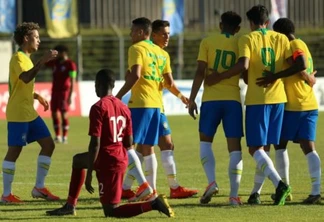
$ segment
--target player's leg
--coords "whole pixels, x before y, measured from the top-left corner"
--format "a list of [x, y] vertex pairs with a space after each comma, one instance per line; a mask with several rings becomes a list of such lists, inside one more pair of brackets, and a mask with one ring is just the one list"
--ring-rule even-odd
[[[136, 178], [140, 186], [134, 197], [131, 198], [130, 201], [136, 201], [151, 195], [153, 191], [146, 179], [142, 170], [141, 161], [133, 148], [127, 151], [128, 157], [128, 170], [126, 178], [127, 178], [123, 185], [123, 194], [124, 194], [131, 189], [132, 178]], [[150, 113], [150, 109], [138, 108], [132, 108], [130, 109], [132, 116], [132, 122], [134, 142], [135, 144], [144, 141], [145, 135], [143, 132], [146, 132], [148, 125], [146, 121], [150, 120], [152, 113]]]
[[144, 159], [145, 167], [145, 175], [147, 180], [149, 184], [153, 190], [153, 195], [151, 195], [149, 199], [156, 198], [156, 188], [157, 166], [157, 161], [156, 156], [154, 150], [154, 145], [158, 145], [158, 138], [160, 118], [160, 108], [145, 108], [140, 111], [142, 111], [142, 118], [139, 124], [143, 125], [142, 130], [137, 138], [134, 137], [134, 143], [137, 143], [137, 147], [140, 149]]
[[77, 154], [73, 157], [72, 170], [70, 182], [68, 195], [67, 202], [61, 207], [54, 210], [49, 211], [45, 211], [47, 215], [76, 215], [76, 211], [75, 210], [80, 192], [84, 183], [85, 178], [86, 174], [86, 170], [88, 167], [88, 152], [84, 152], [86, 153], [81, 153]]
[[60, 110], [62, 123], [62, 142], [65, 144], [69, 143], [68, 142], [68, 136], [69, 124], [68, 113], [69, 105], [67, 101], [68, 99], [68, 93], [66, 92], [64, 96], [64, 97], [61, 102], [62, 104], [62, 106]]
[[238, 194], [241, 178], [243, 168], [243, 164], [241, 146], [241, 138], [243, 135], [243, 126], [242, 107], [240, 103], [236, 101], [221, 101], [222, 105], [224, 108], [223, 123], [223, 127], [227, 141], [228, 149], [230, 157], [228, 171], [230, 182], [230, 190], [229, 201], [231, 205], [238, 205], [242, 204], [242, 203]]
[[318, 116], [318, 111], [316, 110], [312, 111], [303, 112], [303, 117], [301, 123], [301, 127], [298, 136], [300, 145], [307, 159], [309, 173], [311, 178], [312, 188], [309, 197], [304, 200], [303, 203], [308, 204], [315, 204], [321, 202], [320, 190], [321, 192], [321, 163], [320, 158], [315, 148], [316, 128]]
[[283, 205], [287, 196], [290, 192], [290, 187], [285, 184], [282, 180], [275, 168], [272, 161], [266, 153], [263, 148], [264, 145], [271, 144], [278, 144], [280, 136], [283, 114], [284, 104], [274, 104], [272, 105], [252, 105], [246, 107], [246, 132], [247, 144], [249, 148], [249, 152], [256, 162], [258, 167], [264, 174], [267, 177], [271, 180], [273, 184], [276, 188], [276, 196], [274, 204], [279, 205]]
[[204, 204], [209, 202], [214, 194], [218, 193], [218, 187], [216, 181], [215, 167], [216, 163], [212, 147], [213, 138], [216, 132], [218, 125], [220, 124], [221, 118], [220, 103], [213, 101], [209, 102], [203, 102], [201, 107], [200, 114], [199, 122], [200, 142], [200, 159], [208, 181], [208, 185], [204, 193], [200, 199], [200, 203]]
[[28, 123], [8, 122], [8, 135], [7, 139], [8, 143], [8, 149], [2, 164], [3, 180], [3, 192], [1, 200], [4, 203], [22, 203], [22, 201], [16, 196], [12, 194], [12, 183], [14, 179], [15, 170], [16, 162], [21, 152], [23, 146], [27, 145], [26, 139], [26, 135], [28, 131]]
[[174, 145], [172, 141], [171, 134], [171, 130], [166, 117], [164, 113], [161, 113], [160, 123], [159, 128], [159, 140], [158, 144], [160, 148], [161, 152], [161, 158], [163, 167], [169, 184], [170, 190], [170, 198], [185, 198], [190, 197], [198, 193], [198, 190], [193, 190], [180, 186], [176, 178], [176, 166], [174, 158]]
[[59, 96], [55, 95], [57, 94], [52, 93], [51, 101], [50, 102], [50, 106], [52, 118], [53, 126], [55, 134], [55, 136], [54, 140], [56, 143], [60, 143], [62, 140], [60, 129], [60, 120], [58, 112], [59, 110], [59, 103], [58, 105]]
[[32, 191], [32, 196], [35, 198], [42, 198], [50, 201], [55, 200], [59, 200], [59, 198], [51, 193], [45, 186], [45, 179], [48, 173], [50, 167], [51, 161], [51, 157], [55, 148], [55, 144], [45, 123], [39, 116], [37, 118], [29, 123], [29, 129], [27, 137], [27, 142], [30, 143], [36, 141], [41, 146], [41, 150], [38, 157], [37, 164], [37, 171], [35, 187]]
[[126, 218], [133, 217], [146, 212], [154, 210], [160, 211], [169, 217], [174, 216], [174, 214], [172, 210], [168, 204], [166, 198], [162, 196], [160, 196], [151, 201], [121, 205], [117, 205], [120, 203], [122, 190], [122, 184], [124, 172], [123, 171], [117, 172], [105, 172], [104, 174], [102, 169], [100, 172], [97, 172], [97, 176], [99, 184], [100, 196], [100, 200], [106, 217]]

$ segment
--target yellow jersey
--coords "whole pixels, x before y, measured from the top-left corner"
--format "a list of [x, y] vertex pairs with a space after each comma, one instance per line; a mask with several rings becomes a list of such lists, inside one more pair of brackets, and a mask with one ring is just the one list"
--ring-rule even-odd
[[[197, 60], [200, 61], [206, 62], [208, 67], [206, 71], [205, 76], [212, 74], [209, 69], [213, 69], [220, 73], [229, 69], [237, 62], [238, 56], [238, 37], [225, 33], [221, 33], [206, 38], [201, 41]], [[233, 100], [241, 102], [240, 95], [239, 80], [240, 76], [236, 75], [228, 79], [224, 79], [218, 83], [211, 86], [204, 84], [204, 89], [202, 97], [202, 102], [210, 101], [227, 100]]]
[[[318, 109], [318, 104], [312, 87], [309, 86], [302, 78], [299, 73], [286, 78], [284, 78], [285, 91], [287, 95], [288, 101], [285, 106], [285, 110], [292, 111], [305, 111], [314, 110]], [[303, 53], [306, 61], [307, 67], [306, 72], [310, 75], [313, 71], [313, 62], [311, 54], [308, 49], [307, 45], [303, 41], [299, 39], [295, 39], [290, 42], [292, 51], [293, 52], [300, 49]]]
[[21, 51], [16, 51], [18, 52], [14, 53], [10, 61], [9, 68], [9, 99], [6, 110], [6, 117], [8, 122], [28, 122], [32, 121], [38, 117], [37, 113], [33, 106], [34, 102], [34, 80], [33, 80], [26, 84], [21, 80], [19, 78], [20, 74], [29, 70], [33, 68], [33, 64], [31, 60], [25, 53]]
[[275, 104], [287, 102], [287, 98], [285, 93], [283, 81], [279, 79], [268, 87], [261, 87], [256, 84], [257, 78], [263, 77], [263, 71], [266, 70], [276, 73], [284, 69], [285, 60], [292, 55], [288, 38], [284, 35], [274, 31], [265, 29], [258, 29], [239, 38], [239, 58], [244, 57], [249, 58], [248, 79], [248, 86], [245, 101], [246, 105]]
[[162, 108], [162, 102], [161, 83], [163, 79], [163, 74], [171, 72], [170, 59], [166, 57], [166, 52], [158, 46], [149, 41], [150, 40], [145, 40], [137, 43], [133, 45], [129, 48], [128, 55], [128, 66], [130, 71], [133, 65], [141, 65], [141, 75], [139, 79], [136, 83], [131, 90], [131, 97], [128, 104], [130, 108]]

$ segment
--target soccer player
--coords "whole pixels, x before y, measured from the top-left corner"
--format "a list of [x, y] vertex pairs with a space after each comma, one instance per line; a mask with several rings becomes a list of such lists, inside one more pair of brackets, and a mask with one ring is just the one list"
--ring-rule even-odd
[[14, 40], [19, 46], [18, 51], [14, 53], [10, 61], [9, 68], [9, 99], [6, 111], [8, 134], [8, 149], [2, 164], [3, 178], [3, 193], [1, 199], [2, 203], [23, 203], [21, 199], [12, 193], [12, 183], [14, 178], [16, 162], [21, 152], [23, 147], [32, 142], [37, 141], [41, 148], [37, 161], [37, 170], [36, 183], [31, 193], [34, 198], [42, 198], [50, 201], [55, 200], [59, 200], [59, 198], [51, 193], [45, 186], [45, 178], [48, 172], [51, 162], [51, 157], [55, 147], [54, 142], [46, 125], [33, 107], [34, 99], [37, 99], [44, 107], [45, 112], [49, 107], [48, 102], [34, 91], [34, 84], [35, 78], [41, 67], [47, 62], [57, 56], [57, 50], [51, 50], [46, 52], [34, 66], [30, 58], [31, 54], [37, 51], [40, 43], [39, 32], [39, 25], [35, 23], [30, 22], [18, 25], [14, 33]]
[[[48, 63], [47, 62], [47, 66], [52, 67], [53, 71], [52, 90], [51, 100], [50, 107], [51, 108], [53, 124], [55, 133], [55, 137], [54, 141], [58, 143], [62, 142], [66, 144], [68, 141], [68, 136], [69, 122], [67, 114], [71, 102], [73, 90], [75, 83], [77, 72], [76, 64], [68, 57], [68, 48], [64, 45], [57, 45], [54, 49], [58, 51], [57, 58]], [[60, 126], [60, 119], [62, 122], [62, 126]], [[61, 134], [61, 127], [62, 129], [62, 137]]]
[[[264, 146], [272, 144], [279, 144], [280, 135], [283, 117], [284, 105], [287, 101], [283, 83], [280, 79], [264, 87], [256, 84], [257, 79], [266, 74], [265, 69], [274, 73], [281, 72], [288, 74], [296, 73], [301, 71], [305, 68], [298, 63], [294, 63], [288, 68], [284, 70], [284, 65], [287, 60], [291, 65], [292, 55], [288, 38], [284, 35], [267, 29], [269, 18], [268, 10], [263, 5], [258, 5], [252, 7], [246, 14], [250, 23], [251, 33], [242, 36], [239, 40], [239, 60], [232, 68], [220, 74], [216, 72], [210, 76], [212, 84], [243, 72], [247, 75], [246, 79], [248, 83], [248, 86], [245, 100], [246, 110], [245, 126], [246, 130], [246, 139], [250, 154], [255, 160], [257, 164], [257, 168], [263, 172], [265, 176], [271, 180], [276, 189], [274, 205], [284, 205], [287, 195], [289, 195], [291, 188], [286, 184], [282, 180], [275, 168], [272, 161], [264, 150]], [[252, 193], [248, 199], [248, 203], [260, 203], [259, 193]]]
[[[170, 198], [187, 198], [192, 196], [198, 193], [198, 191], [185, 188], [180, 185], [176, 178], [176, 167], [174, 159], [174, 145], [172, 141], [171, 134], [171, 130], [168, 123], [166, 116], [162, 107], [160, 115], [159, 138], [158, 144], [160, 148], [161, 152], [162, 165], [163, 165], [168, 181], [170, 189]], [[160, 20], [155, 20], [152, 24], [152, 37], [153, 43], [159, 46], [163, 49], [168, 46], [170, 35], [170, 24], [168, 21]], [[171, 93], [180, 98], [182, 102], [186, 105], [188, 105], [188, 98], [185, 97], [176, 86], [170, 73], [169, 77], [165, 86]], [[134, 196], [135, 194], [131, 189], [132, 184], [135, 179], [127, 174], [123, 186], [123, 197], [128, 199]], [[143, 161], [143, 157], [137, 149], [137, 153], [142, 163]], [[165, 50], [165, 55], [168, 60], [171, 60], [168, 54]], [[163, 84], [164, 80], [160, 83]], [[160, 92], [163, 93], [162, 89]]]
[[[154, 145], [158, 144], [160, 116], [160, 110], [162, 106], [162, 98], [160, 86], [163, 77], [171, 74], [171, 67], [161, 48], [150, 41], [150, 37], [152, 29], [150, 20], [146, 18], [143, 17], [133, 20], [130, 34], [133, 44], [128, 51], [128, 69], [130, 73], [127, 76], [124, 84], [115, 97], [121, 99], [127, 92], [131, 90], [131, 97], [128, 104], [132, 114], [134, 141], [143, 156], [145, 164], [145, 173], [148, 183], [153, 189], [152, 199], [156, 196], [157, 161], [154, 151]], [[133, 164], [129, 160], [129, 170], [132, 170]], [[129, 172], [130, 175], [136, 176]], [[140, 163], [137, 167], [141, 167]]]
[[202, 40], [199, 51], [196, 74], [194, 79], [190, 96], [189, 114], [196, 120], [197, 107], [195, 99], [202, 83], [205, 79], [199, 123], [200, 147], [200, 158], [209, 184], [201, 198], [200, 203], [205, 204], [210, 202], [212, 195], [218, 193], [218, 188], [215, 175], [215, 160], [212, 148], [212, 142], [218, 126], [222, 120], [223, 126], [227, 140], [227, 144], [230, 157], [228, 171], [230, 182], [229, 204], [234, 205], [238, 205], [242, 204], [238, 193], [243, 167], [241, 147], [241, 137], [243, 136], [242, 109], [240, 98], [239, 77], [238, 75], [215, 84], [209, 84], [207, 76], [211, 75], [210, 69], [216, 70], [220, 72], [227, 70], [233, 66], [237, 60], [238, 56], [238, 39], [235, 35], [240, 29], [241, 18], [236, 12], [228, 11], [221, 15], [220, 29], [221, 33], [206, 38]]
[[283, 79], [288, 101], [285, 106], [284, 116], [280, 142], [279, 145], [275, 145], [276, 153], [276, 162], [278, 171], [282, 178], [286, 178], [288, 184], [289, 182], [289, 160], [287, 150], [288, 141], [298, 142], [307, 160], [312, 186], [311, 194], [302, 202], [306, 204], [314, 204], [322, 202], [320, 193], [321, 185], [321, 162], [314, 143], [316, 135], [316, 127], [318, 116], [318, 104], [312, 87], [315, 82], [312, 57], [307, 46], [302, 40], [295, 37], [295, 28], [293, 22], [287, 18], [280, 18], [274, 23], [273, 28], [274, 30], [287, 36], [290, 42], [294, 60], [304, 63], [306, 67], [305, 72], [297, 73], [290, 76], [284, 76], [279, 73], [275, 75], [268, 74], [267, 76], [259, 79], [258, 82], [259, 85], [268, 84], [281, 77], [287, 77]]
[[[94, 190], [91, 184], [92, 182], [92, 171], [95, 170], [98, 181], [100, 200], [105, 216], [109, 217], [126, 218], [135, 216], [152, 210], [156, 210], [163, 213], [169, 217], [175, 216], [164, 195], [160, 195], [152, 201], [132, 204], [127, 204], [119, 206], [121, 199], [123, 177], [127, 166], [127, 156], [125, 147], [130, 148], [133, 142], [132, 135], [132, 124], [130, 111], [121, 101], [113, 96], [112, 92], [115, 82], [115, 75], [111, 70], [103, 69], [96, 74], [95, 88], [96, 94], [101, 99], [91, 107], [89, 118], [90, 119], [89, 132], [90, 138], [88, 155], [88, 168], [85, 185], [88, 192], [93, 194]], [[75, 214], [75, 208], [67, 203], [61, 208], [45, 212], [49, 215], [62, 215]]]

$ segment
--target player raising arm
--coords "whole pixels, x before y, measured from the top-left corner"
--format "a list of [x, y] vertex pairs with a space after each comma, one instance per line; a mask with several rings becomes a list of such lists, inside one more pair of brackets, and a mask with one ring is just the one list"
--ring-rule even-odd
[[35, 78], [42, 66], [47, 62], [57, 56], [57, 51], [53, 50], [46, 52], [44, 55], [34, 66], [30, 58], [31, 54], [37, 51], [40, 43], [39, 33], [38, 32], [39, 26], [35, 23], [30, 22], [18, 25], [14, 33], [14, 40], [19, 46], [18, 51], [14, 53], [10, 61], [9, 74], [9, 93], [10, 95], [6, 111], [8, 134], [8, 149], [2, 164], [3, 178], [3, 193], [0, 201], [7, 203], [21, 203], [22, 201], [16, 196], [12, 194], [12, 184], [15, 172], [16, 162], [21, 152], [23, 147], [32, 142], [37, 141], [41, 148], [37, 161], [37, 170], [36, 183], [31, 195], [35, 198], [42, 198], [48, 200], [58, 200], [59, 198], [51, 193], [45, 186], [45, 178], [47, 174], [51, 163], [51, 159], [55, 146], [54, 142], [46, 125], [42, 119], [37, 113], [33, 106], [35, 98], [44, 106], [45, 112], [49, 107], [48, 102], [34, 91], [34, 84]]

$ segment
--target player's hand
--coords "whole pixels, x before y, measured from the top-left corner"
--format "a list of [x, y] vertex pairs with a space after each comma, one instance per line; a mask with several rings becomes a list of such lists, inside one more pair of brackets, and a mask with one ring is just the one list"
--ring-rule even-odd
[[316, 70], [310, 74], [307, 82], [310, 87], [313, 87], [316, 83], [316, 77], [315, 76], [317, 72]]
[[208, 85], [209, 86], [219, 83], [222, 79], [220, 73], [219, 74], [216, 70], [210, 69], [208, 70], [212, 72], [212, 73], [207, 76], [206, 77], [204, 81], [204, 83]]
[[49, 108], [49, 104], [47, 100], [42, 97], [43, 96], [38, 95], [37, 98], [38, 102], [44, 107], [44, 111], [47, 111]]
[[193, 119], [196, 119], [196, 115], [198, 114], [197, 106], [195, 102], [193, 101], [189, 101], [189, 104], [188, 111], [190, 115], [190, 117], [191, 115]]
[[67, 102], [69, 106], [70, 106], [72, 102], [71, 98], [68, 98]]
[[95, 193], [94, 192], [94, 188], [92, 186], [92, 173], [87, 173], [86, 179], [85, 182], [85, 186], [87, 191], [91, 194]]
[[181, 98], [180, 98], [182, 102], [186, 105], [186, 109], [187, 108], [189, 107], [189, 99], [183, 95], [181, 95]]
[[50, 50], [45, 53], [44, 54], [42, 58], [43, 63], [45, 63], [57, 57], [58, 53], [58, 51], [56, 50]]
[[271, 84], [277, 80], [276, 76], [271, 72], [267, 70], [264, 70], [264, 72], [262, 72], [266, 75], [262, 77], [257, 79], [256, 82], [257, 85], [261, 87], [267, 87]]

